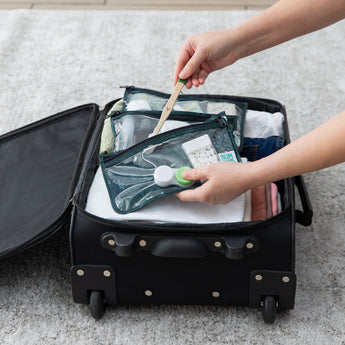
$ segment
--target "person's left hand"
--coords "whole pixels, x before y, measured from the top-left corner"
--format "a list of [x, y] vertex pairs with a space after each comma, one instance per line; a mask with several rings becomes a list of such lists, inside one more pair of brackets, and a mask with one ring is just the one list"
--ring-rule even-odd
[[207, 203], [211, 205], [226, 204], [251, 188], [251, 180], [249, 174], [251, 163], [220, 162], [218, 163], [213, 163], [201, 168], [197, 168], [184, 171], [182, 176], [189, 180], [200, 180], [207, 179], [207, 181], [200, 186], [194, 189], [190, 189], [177, 193], [176, 196], [183, 201], [198, 201]]

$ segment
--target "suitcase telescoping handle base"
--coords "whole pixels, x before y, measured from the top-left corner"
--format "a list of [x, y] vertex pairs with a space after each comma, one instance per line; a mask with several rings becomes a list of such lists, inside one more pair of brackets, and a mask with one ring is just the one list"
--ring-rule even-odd
[[176, 236], [167, 237], [155, 236], [145, 236], [145, 240], [137, 234], [132, 234], [112, 232], [106, 232], [101, 237], [101, 243], [102, 247], [113, 252], [120, 257], [128, 257], [135, 254], [138, 249], [145, 251], [149, 251], [154, 256], [169, 258], [200, 258], [208, 256], [212, 252], [223, 254], [226, 258], [234, 260], [241, 260], [246, 256], [258, 252], [261, 247], [261, 241], [256, 235], [235, 235], [214, 237]]
[[302, 205], [303, 211], [299, 210], [295, 210], [295, 216], [296, 222], [304, 226], [309, 226], [312, 222], [313, 212], [310, 200], [305, 184], [304, 180], [302, 175], [297, 175], [299, 176], [294, 177], [294, 182], [298, 190], [299, 195]]

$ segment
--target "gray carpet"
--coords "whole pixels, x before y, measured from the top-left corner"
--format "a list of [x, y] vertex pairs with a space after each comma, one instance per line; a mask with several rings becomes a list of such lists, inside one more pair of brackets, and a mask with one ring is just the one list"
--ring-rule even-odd
[[[297, 253], [296, 271], [298, 279], [295, 309], [279, 315], [273, 326], [264, 325], [259, 310], [245, 308], [192, 306], [124, 307], [108, 310], [104, 318], [97, 322], [90, 316], [87, 307], [72, 302], [69, 278], [68, 232], [61, 232], [38, 246], [0, 263], [0, 344], [7, 344], [217, 344], [344, 344], [345, 334], [345, 249], [345, 211], [345, 164], [325, 170], [307, 175], [306, 180], [315, 213], [313, 226], [306, 228], [297, 225], [296, 237]], [[174, 64], [178, 51], [187, 35], [236, 25], [253, 15], [253, 12], [46, 12], [24, 11], [0, 11], [0, 134], [4, 133], [52, 114], [85, 103], [94, 102], [101, 105], [123, 94], [118, 85], [129, 84], [171, 92]], [[204, 86], [193, 92], [241, 95], [274, 98], [287, 106], [291, 138], [297, 138], [334, 115], [345, 109], [345, 48], [344, 43], [345, 21], [331, 27], [250, 57], [212, 75]]]

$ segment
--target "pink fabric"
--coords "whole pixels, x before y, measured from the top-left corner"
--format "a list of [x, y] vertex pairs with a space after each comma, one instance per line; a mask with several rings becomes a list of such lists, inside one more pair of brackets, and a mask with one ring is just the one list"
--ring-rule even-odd
[[271, 218], [273, 215], [271, 201], [271, 184], [269, 183], [265, 185], [266, 193], [266, 218]]
[[278, 211], [278, 188], [276, 184], [272, 183], [271, 184], [271, 202], [272, 212], [273, 216], [277, 215]]

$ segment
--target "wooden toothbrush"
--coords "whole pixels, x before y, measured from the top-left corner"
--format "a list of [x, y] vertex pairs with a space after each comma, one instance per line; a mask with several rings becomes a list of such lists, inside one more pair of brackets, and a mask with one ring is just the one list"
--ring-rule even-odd
[[188, 79], [181, 79], [179, 78], [176, 84], [175, 88], [168, 101], [164, 107], [158, 123], [156, 127], [153, 132], [153, 135], [157, 135], [160, 131], [165, 121], [166, 121], [170, 114], [173, 109], [175, 103], [180, 93]]

